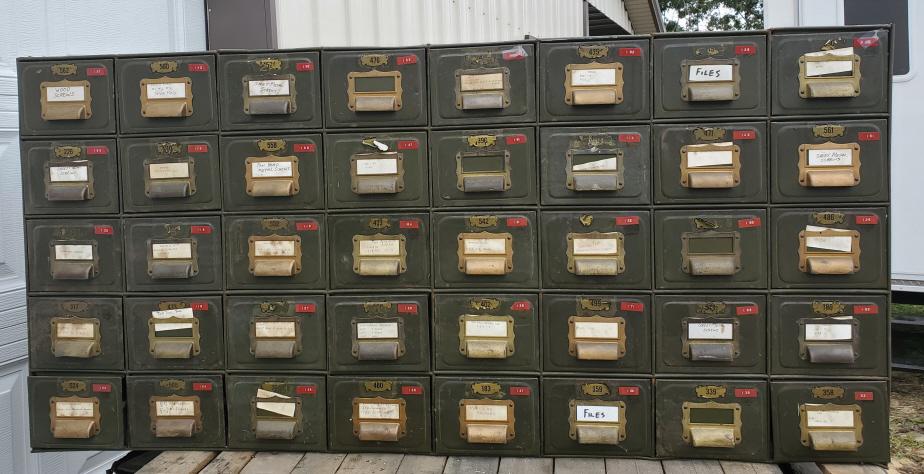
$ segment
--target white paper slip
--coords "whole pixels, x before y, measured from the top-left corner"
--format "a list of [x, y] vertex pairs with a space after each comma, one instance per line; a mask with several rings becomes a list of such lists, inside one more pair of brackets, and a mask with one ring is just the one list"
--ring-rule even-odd
[[257, 81], [248, 81], [248, 92], [250, 97], [259, 96], [286, 96], [290, 95], [289, 80], [261, 80]]
[[294, 257], [296, 254], [296, 242], [291, 240], [283, 240], [279, 241], [275, 240], [258, 240], [254, 242], [254, 254], [258, 257]]
[[84, 182], [88, 181], [88, 166], [53, 166], [49, 168], [49, 180], [52, 182]]
[[851, 148], [844, 148], [842, 149], [809, 149], [807, 155], [807, 161], [809, 166], [817, 167], [834, 166], [852, 166], [852, 161], [853, 153]]
[[155, 336], [160, 333], [171, 331], [182, 330], [192, 330], [194, 325], [191, 323], [155, 323], [154, 328]]
[[811, 232], [834, 231], [845, 235], [841, 236], [837, 235], [831, 236], [808, 236], [805, 238], [806, 246], [810, 248], [843, 252], [850, 252], [852, 248], [852, 244], [853, 240], [849, 230], [826, 228], [828, 227], [812, 226], [805, 227], [806, 232]]
[[93, 245], [67, 244], [54, 245], [55, 260], [82, 260], [89, 261], [93, 260]]
[[809, 57], [836, 56], [851, 57], [851, 59], [854, 54], [854, 47], [846, 47], [837, 49], [825, 51], [821, 51], [806, 53], [805, 56]]
[[358, 403], [358, 415], [360, 419], [381, 419], [396, 420], [400, 419], [400, 405], [396, 403]]
[[394, 339], [398, 338], [398, 322], [391, 322], [387, 323], [356, 323], [357, 339]]
[[508, 323], [505, 321], [468, 320], [467, 320], [465, 323], [465, 335], [473, 337], [508, 337]]
[[287, 399], [291, 397], [271, 391], [262, 389], [263, 388], [257, 388], [256, 398], [270, 398], [274, 397]]
[[296, 325], [294, 321], [259, 321], [254, 324], [254, 333], [256, 338], [294, 338], [296, 335]]
[[60, 338], [93, 338], [95, 334], [95, 325], [88, 322], [81, 323], [73, 322], [58, 322], [56, 325], [56, 336]]
[[51, 102], [60, 102], [81, 101], [85, 101], [85, 87], [81, 86], [67, 86], [63, 87], [59, 86], [46, 87], [46, 101]]
[[733, 340], [733, 324], [729, 323], [688, 323], [688, 339], [705, 340]]
[[572, 241], [574, 255], [618, 255], [618, 240], [614, 238], [574, 238]]
[[94, 402], [89, 402], [59, 401], [55, 403], [55, 415], [58, 417], [67, 417], [90, 418], [94, 417]]
[[178, 82], [174, 83], [164, 83], [146, 84], [146, 95], [149, 100], [172, 99], [177, 99], [186, 98], [186, 84], [182, 82]]
[[359, 256], [400, 256], [400, 241], [395, 239], [390, 239], [386, 240], [363, 240], [359, 241]]
[[462, 92], [489, 90], [498, 90], [503, 89], [503, 73], [490, 73], [488, 74], [465, 74], [460, 76], [460, 84]]
[[618, 159], [615, 157], [609, 157], [572, 166], [572, 171], [618, 171]]
[[465, 407], [465, 417], [467, 421], [508, 421], [508, 407], [504, 405], [489, 405], [467, 404]]
[[295, 416], [296, 404], [292, 402], [264, 402], [256, 401], [256, 407], [258, 410], [262, 410], [278, 414], [290, 418]]
[[251, 176], [256, 178], [273, 177], [293, 177], [293, 163], [289, 161], [266, 161], [264, 162], [252, 162], [250, 166], [251, 168]]
[[585, 422], [612, 423], [619, 423], [619, 406], [576, 405], [575, 410], [575, 417], [576, 421]]
[[151, 312], [152, 317], [156, 319], [162, 319], [175, 318], [190, 319], [194, 318], [194, 312], [192, 308], [179, 308], [175, 309], [154, 311]]
[[580, 69], [572, 70], [571, 77], [571, 86], [616, 86], [616, 68], [602, 68], [600, 69]]
[[733, 142], [723, 142], [719, 143], [704, 145], [687, 145], [687, 168], [694, 168], [716, 166], [728, 166], [733, 165], [733, 150], [701, 150], [704, 148], [717, 146], [730, 148], [734, 146]]
[[151, 179], [168, 179], [189, 178], [189, 162], [184, 162], [182, 163], [153, 163], [148, 165], [149, 175]]
[[828, 60], [826, 61], [814, 61], [805, 63], [806, 75], [808, 77], [812, 77], [825, 76], [835, 74], [842, 74], [853, 70], [853, 60]]
[[465, 238], [464, 243], [463, 250], [465, 254], [487, 254], [491, 255], [498, 254], [506, 254], [506, 239], [502, 238], [498, 238], [494, 239], [490, 238]]
[[393, 158], [384, 158], [382, 159], [356, 159], [356, 175], [379, 175], [398, 174], [397, 159]]
[[618, 339], [619, 335], [619, 324], [615, 322], [584, 322], [578, 321], [574, 323], [574, 337], [584, 339]]
[[852, 340], [852, 324], [817, 324], [811, 323], [804, 326], [806, 341], [845, 341]]
[[812, 428], [824, 428], [837, 427], [850, 428], [854, 427], [854, 412], [850, 410], [828, 410], [824, 411], [818, 410], [808, 410], [806, 413], [806, 426]]
[[733, 81], [733, 65], [729, 64], [723, 64], [721, 65], [689, 65], [688, 82], [704, 82]]
[[191, 400], [176, 400], [172, 401], [166, 400], [160, 400], [155, 402], [155, 408], [156, 416], [175, 417], [190, 417], [195, 415], [195, 403]]
[[192, 244], [187, 242], [185, 243], [156, 243], [152, 244], [152, 258], [156, 260], [165, 259], [192, 259]]

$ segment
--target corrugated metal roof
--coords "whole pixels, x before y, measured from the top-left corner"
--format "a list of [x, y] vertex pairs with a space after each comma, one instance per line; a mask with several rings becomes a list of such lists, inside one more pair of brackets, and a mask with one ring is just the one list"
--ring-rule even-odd
[[627, 31], [631, 33], [635, 33], [632, 23], [627, 12], [625, 2], [622, 0], [589, 0], [589, 3], [605, 14], [608, 18], [622, 27]]
[[583, 36], [584, 30], [583, 0], [298, 0], [276, 0], [277, 35], [279, 48], [359, 46], [407, 46], [414, 45], [504, 41], [521, 39], [527, 35], [543, 38]]

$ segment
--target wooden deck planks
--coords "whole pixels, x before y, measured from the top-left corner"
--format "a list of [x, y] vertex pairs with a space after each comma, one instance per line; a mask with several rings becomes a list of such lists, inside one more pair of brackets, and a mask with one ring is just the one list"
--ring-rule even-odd
[[443, 473], [446, 474], [497, 474], [499, 465], [499, 457], [461, 456], [453, 456], [448, 458]]
[[665, 474], [725, 474], [719, 462], [712, 460], [663, 460], [662, 465]]
[[165, 451], [156, 457], [150, 462], [141, 468], [137, 473], [144, 474], [168, 473], [173, 474], [195, 474], [200, 472], [212, 459], [216, 457], [217, 453], [212, 451]]
[[292, 474], [336, 474], [346, 456], [346, 454], [340, 453], [309, 453], [305, 453], [305, 455], [293, 469]]
[[367, 474], [371, 473], [380, 474], [396, 474], [404, 455], [400, 454], [385, 453], [379, 454], [370, 454], [354, 453], [346, 456], [336, 473], [341, 474]]
[[205, 468], [201, 470], [199, 474], [239, 474], [255, 455], [254, 451], [223, 451], [208, 464]]
[[726, 461], [720, 461], [720, 464], [725, 474], [782, 474], [782, 470], [775, 464]]
[[605, 461], [606, 470], [608, 474], [663, 474], [664, 470], [660, 461], [654, 460], [614, 458], [607, 458]]
[[556, 458], [554, 461], [554, 472], [562, 474], [606, 474], [605, 461], [601, 458]]
[[550, 458], [522, 458], [506, 457], [500, 459], [498, 474], [553, 474], [554, 459]]
[[304, 456], [304, 452], [259, 452], [244, 468], [240, 474], [289, 474]]
[[414, 455], [409, 454], [404, 456], [398, 469], [397, 474], [442, 474], [446, 463], [446, 456]]

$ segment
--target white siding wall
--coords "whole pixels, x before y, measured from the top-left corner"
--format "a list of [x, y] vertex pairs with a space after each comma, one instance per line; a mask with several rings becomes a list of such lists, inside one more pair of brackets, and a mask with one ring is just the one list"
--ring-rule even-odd
[[544, 38], [583, 36], [583, 0], [276, 0], [277, 37], [279, 48], [358, 46], [410, 46], [414, 45], [504, 41], [521, 39], [526, 35]]
[[5, 167], [0, 175], [0, 311], [0, 473], [74, 473], [105, 469], [116, 454], [88, 452], [29, 454], [29, 447], [26, 386], [27, 362], [24, 261], [19, 162], [16, 57], [160, 52], [204, 50], [206, 46], [204, 7], [203, 0], [21, 0], [17, 2], [5, 1], [0, 20], [0, 161]]

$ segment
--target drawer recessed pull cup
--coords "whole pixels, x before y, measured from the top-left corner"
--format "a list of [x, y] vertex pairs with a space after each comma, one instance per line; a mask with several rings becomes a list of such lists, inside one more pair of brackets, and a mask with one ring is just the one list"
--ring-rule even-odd
[[249, 236], [248, 241], [248, 250], [249, 272], [256, 277], [291, 277], [300, 273], [302, 268], [302, 257], [301, 238], [297, 236], [282, 236], [273, 234], [268, 236]]
[[291, 74], [268, 76], [244, 76], [242, 80], [243, 112], [248, 115], [286, 115], [294, 113], [297, 109], [296, 96], [295, 77]]
[[51, 161], [44, 164], [44, 174], [45, 198], [49, 201], [55, 202], [62, 201], [81, 201], [90, 200], [95, 198], [93, 162], [85, 160], [75, 160], [73, 161]]
[[503, 109], [510, 105], [510, 73], [508, 68], [485, 68], [480, 69], [456, 70], [455, 75], [455, 107], [459, 110]]
[[804, 187], [851, 187], [859, 185], [861, 160], [860, 153], [861, 148], [858, 143], [834, 143], [829, 141], [821, 144], [803, 144], [799, 146], [799, 184]]
[[264, 397], [258, 396], [251, 399], [251, 428], [256, 439], [277, 440], [291, 440], [301, 433], [302, 408], [300, 399], [278, 396], [270, 396]]
[[574, 106], [617, 105], [622, 103], [624, 99], [623, 92], [624, 85], [623, 72], [623, 66], [620, 62], [608, 63], [591, 62], [584, 64], [569, 64], [565, 66], [565, 79], [564, 83], [565, 95], [564, 100], [566, 104]]
[[55, 439], [90, 439], [101, 432], [99, 400], [97, 397], [84, 397], [72, 396], [70, 397], [51, 397], [49, 401], [50, 427], [52, 435]]
[[830, 317], [828, 318], [806, 318], [798, 320], [799, 332], [799, 354], [801, 359], [813, 364], [854, 364], [859, 354], [859, 321], [851, 317]]
[[352, 400], [352, 413], [353, 433], [356, 438], [362, 441], [387, 442], [397, 442], [407, 434], [407, 424], [406, 401], [402, 399], [391, 399], [380, 397], [362, 398], [358, 397]]
[[144, 165], [144, 187], [145, 196], [151, 199], [160, 199], [183, 198], [196, 194], [196, 177], [195, 162], [188, 158], [180, 161], [145, 160]]
[[162, 77], [153, 79], [141, 79], [140, 87], [141, 115], [145, 118], [184, 118], [193, 115], [193, 105], [192, 82], [190, 78], [186, 77], [173, 78], [169, 77]]
[[860, 271], [860, 235], [858, 231], [852, 230], [826, 228], [822, 230], [804, 230], [799, 232], [799, 271], [813, 275], [849, 275]]
[[567, 269], [569, 273], [581, 276], [617, 276], [625, 271], [625, 256], [624, 235], [619, 232], [590, 232], [586, 233], [568, 233], [566, 237], [567, 247]]
[[468, 359], [504, 359], [512, 356], [515, 352], [515, 344], [514, 321], [512, 317], [508, 316], [476, 315], [467, 314], [459, 317], [459, 351]]
[[479, 232], [475, 233], [460, 233], [457, 238], [458, 242], [458, 268], [460, 272], [471, 275], [503, 276], [513, 271], [513, 250], [512, 246], [513, 238], [510, 233], [500, 233]]
[[685, 145], [681, 147], [680, 172], [680, 183], [682, 187], [698, 189], [725, 189], [737, 187], [740, 183], [740, 147], [730, 142], [723, 143]]
[[301, 322], [298, 318], [286, 317], [262, 317], [252, 319], [250, 323], [250, 351], [256, 359], [291, 359], [301, 353]]
[[202, 417], [200, 407], [200, 400], [198, 396], [188, 396], [171, 395], [167, 396], [152, 396], [149, 400], [149, 414], [151, 422], [151, 432], [158, 438], [190, 438], [202, 431]]
[[493, 152], [460, 152], [456, 154], [456, 185], [457, 189], [466, 193], [501, 192], [509, 190], [511, 186], [510, 168], [510, 153], [506, 150]]
[[730, 276], [735, 274], [741, 269], [740, 258], [740, 236], [738, 232], [720, 232], [709, 231], [698, 233], [687, 232], [682, 234], [682, 270], [693, 276]]
[[282, 156], [270, 155], [262, 157], [249, 157], [245, 159], [245, 192], [252, 197], [284, 197], [293, 196], [299, 193], [299, 172], [298, 167], [299, 161], [297, 156]]
[[97, 241], [72, 241], [57, 240], [49, 242], [49, 254], [50, 274], [53, 280], [88, 280], [96, 277], [100, 273], [98, 246]]
[[695, 448], [733, 448], [741, 443], [741, 405], [736, 403], [698, 402], [684, 402], [682, 406], [682, 439], [687, 443]]
[[510, 400], [472, 399], [463, 399], [459, 403], [460, 438], [466, 440], [470, 444], [506, 444], [515, 438], [515, 429], [514, 402]]
[[569, 437], [580, 444], [595, 445], [618, 445], [626, 439], [625, 403], [621, 401], [587, 400], [569, 400]]
[[55, 357], [86, 358], [96, 357], [101, 354], [101, 337], [99, 328], [100, 322], [98, 318], [81, 318], [69, 316], [52, 318], [50, 322], [51, 350]]
[[596, 315], [598, 316], [570, 316], [568, 320], [568, 349], [571, 356], [581, 360], [604, 360], [613, 361], [621, 359], [626, 354], [625, 319], [621, 317], [607, 317]]
[[41, 116], [43, 120], [48, 121], [83, 120], [87, 120], [92, 116], [90, 83], [86, 80], [76, 81], [62, 80], [60, 81], [48, 81], [40, 83], [40, 92]]
[[800, 420], [801, 444], [816, 451], [855, 452], [863, 445], [862, 427], [862, 409], [858, 404], [844, 405], [826, 403], [828, 404], [800, 404], [799, 408]]
[[620, 149], [603, 149], [587, 150], [569, 149], [566, 153], [566, 189], [582, 192], [589, 191], [618, 191], [624, 188], [624, 151]]
[[799, 59], [799, 96], [804, 99], [812, 99], [821, 98], [826, 99], [849, 98], [859, 96], [861, 92], [860, 85], [861, 80], [860, 57], [852, 52], [852, 48], [844, 48], [851, 51], [846, 54], [838, 54], [834, 51], [826, 51], [804, 54]]
[[686, 102], [712, 102], [737, 100], [740, 96], [740, 84], [739, 61], [735, 59], [720, 59], [709, 58], [700, 60], [681, 60], [681, 99]]
[[157, 280], [164, 279], [188, 279], [198, 275], [199, 270], [198, 266], [197, 243], [196, 239], [150, 239], [147, 244], [147, 272], [150, 278]]
[[383, 71], [373, 70], [365, 72], [351, 72], [347, 74], [348, 98], [348, 109], [355, 112], [394, 112], [402, 109], [402, 77], [399, 71]]

